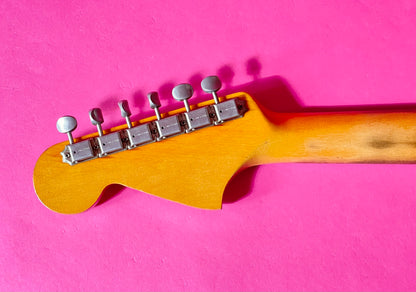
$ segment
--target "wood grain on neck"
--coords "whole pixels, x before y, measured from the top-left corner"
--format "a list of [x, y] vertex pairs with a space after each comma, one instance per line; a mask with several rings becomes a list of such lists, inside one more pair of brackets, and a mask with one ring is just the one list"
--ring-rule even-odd
[[[105, 187], [111, 184], [119, 184], [183, 204], [200, 208], [213, 209], [221, 209], [223, 192], [228, 182], [236, 172], [250, 166], [268, 163], [285, 162], [350, 163], [416, 163], [416, 112], [372, 113], [347, 112], [343, 113], [273, 113], [258, 104], [246, 93], [235, 93], [223, 99], [238, 98], [246, 100], [249, 111], [241, 118], [203, 129], [100, 158], [84, 162], [71, 166], [63, 162], [60, 153], [68, 142], [63, 142], [52, 146], [45, 151], [37, 161], [34, 172], [34, 184], [38, 197], [48, 208], [61, 213], [78, 213], [86, 210], [96, 203]], [[118, 126], [104, 132], [109, 133], [123, 129], [127, 126]], [[148, 122], [156, 117], [150, 117], [143, 120], [134, 122], [133, 125]], [[96, 136], [96, 133], [75, 140], [80, 141]], [[209, 101], [194, 106], [198, 107], [214, 103]], [[185, 110], [180, 109], [166, 114], [172, 115]]]
[[249, 163], [253, 165], [280, 162], [307, 162], [330, 163], [416, 163], [416, 112], [369, 112], [363, 113], [359, 112], [298, 114], [281, 114], [268, 112], [267, 114], [274, 125], [272, 135], [257, 150], [253, 158]]

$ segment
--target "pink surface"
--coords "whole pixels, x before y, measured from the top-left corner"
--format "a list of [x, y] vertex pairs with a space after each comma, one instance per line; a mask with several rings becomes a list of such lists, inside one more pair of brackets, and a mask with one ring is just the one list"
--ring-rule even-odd
[[[0, 174], [0, 291], [46, 291], [181, 290], [416, 290], [416, 186], [414, 165], [270, 165], [243, 172], [229, 186], [225, 200], [230, 202], [220, 211], [209, 211], [190, 208], [128, 189], [113, 189], [108, 196], [112, 198], [83, 214], [67, 216], [48, 211], [38, 200], [32, 186], [32, 172], [37, 158], [47, 147], [65, 139], [55, 128], [56, 119], [65, 113], [77, 116], [79, 124], [75, 136], [93, 131], [86, 112], [94, 106], [102, 107], [107, 127], [122, 123], [115, 101], [122, 98], [128, 99], [134, 112], [150, 113], [143, 96], [149, 90], [160, 90], [164, 104], [173, 84], [191, 81], [194, 85], [205, 75], [219, 73], [224, 79], [227, 93], [245, 83], [254, 92], [261, 92], [264, 80], [285, 80], [287, 87], [265, 93], [282, 92], [304, 106], [414, 103], [416, 74], [416, 7], [414, 1], [294, 1], [171, 1], [98, 1], [40, 1], [7, 1], [0, 1]], [[280, 103], [278, 96], [263, 94], [264, 103], [272, 107]]]

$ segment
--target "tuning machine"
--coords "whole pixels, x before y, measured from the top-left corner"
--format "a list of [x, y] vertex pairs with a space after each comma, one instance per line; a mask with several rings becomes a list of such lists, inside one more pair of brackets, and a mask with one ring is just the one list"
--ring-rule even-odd
[[111, 133], [104, 135], [101, 124], [105, 121], [104, 120], [101, 109], [97, 108], [94, 108], [89, 111], [89, 116], [92, 124], [96, 126], [98, 131], [99, 136], [95, 138], [98, 143], [99, 151], [98, 156], [101, 157], [105, 156], [111, 153], [117, 152], [123, 150], [123, 145], [121, 137], [119, 132]]
[[208, 76], [202, 80], [201, 84], [201, 88], [206, 92], [212, 94], [215, 104], [213, 106], [217, 118], [214, 123], [217, 125], [222, 123], [226, 120], [235, 119], [233, 118], [241, 117], [244, 113], [245, 107], [242, 100], [238, 99], [233, 99], [220, 102], [218, 97], [217, 92], [222, 86], [220, 79], [216, 76]]
[[129, 142], [127, 146], [128, 149], [131, 149], [143, 144], [145, 144], [154, 141], [153, 136], [150, 128], [148, 123], [144, 124], [133, 127], [130, 119], [131, 113], [127, 100], [122, 100], [118, 102], [118, 104], [121, 111], [121, 115], [125, 118], [128, 128], [124, 131], [127, 133], [127, 137]]
[[71, 132], [75, 130], [77, 126], [77, 122], [75, 118], [72, 116], [63, 116], [58, 119], [57, 122], [56, 126], [58, 131], [61, 133], [66, 133], [70, 144], [74, 144], [74, 140]]
[[196, 106], [191, 106], [188, 101], [193, 95], [194, 91], [191, 85], [186, 83], [175, 86], [172, 90], [172, 95], [175, 100], [182, 101], [185, 107], [185, 111], [174, 111], [169, 114], [161, 115], [159, 109], [161, 105], [157, 92], [151, 92], [147, 95], [150, 106], [155, 112], [156, 120], [145, 123], [137, 123], [133, 124], [130, 118], [132, 114], [127, 100], [122, 100], [118, 102], [122, 117], [126, 120], [127, 127], [119, 127], [117, 130], [113, 129], [105, 133], [102, 128], [104, 121], [103, 115], [101, 109], [95, 107], [89, 111], [89, 117], [93, 125], [97, 127], [98, 135], [75, 143], [72, 133], [77, 128], [77, 122], [75, 118], [71, 116], [64, 116], [58, 119], [56, 126], [59, 132], [67, 134], [69, 142], [61, 153], [63, 157], [63, 161], [72, 165], [80, 162], [98, 157], [101, 157], [124, 150], [134, 148], [138, 146], [184, 133], [188, 133], [197, 129], [220, 123], [242, 116], [248, 109], [245, 100], [240, 98], [224, 98], [220, 100], [217, 95], [217, 91], [221, 88], [221, 82], [217, 76], [209, 76], [201, 81], [201, 86], [204, 91], [212, 94], [214, 101], [214, 105]]
[[153, 122], [155, 123], [159, 134], [156, 141], [159, 141], [171, 136], [177, 135], [183, 133], [184, 131], [181, 125], [178, 115], [173, 115], [162, 119], [159, 111], [159, 107], [161, 106], [160, 100], [157, 92], [150, 92], [147, 96], [149, 101], [150, 107], [155, 110], [157, 120]]
[[203, 107], [198, 109], [192, 110], [190, 108], [188, 101], [193, 95], [193, 89], [191, 85], [186, 83], [184, 84], [180, 84], [174, 87], [172, 91], [172, 95], [174, 99], [179, 101], [183, 101], [185, 106], [186, 112], [184, 113], [187, 123], [187, 127], [186, 132], [188, 133], [195, 130], [195, 129], [211, 125], [211, 121], [207, 107]]
[[77, 122], [75, 118], [71, 116], [63, 116], [57, 120], [57, 125], [56, 123], [57, 130], [61, 133], [66, 133], [68, 137], [70, 144], [65, 146], [64, 150], [61, 153], [63, 161], [64, 162], [72, 165], [77, 163], [83, 161], [93, 158], [94, 154], [90, 140], [86, 140], [75, 143], [73, 138], [72, 133], [77, 127]]

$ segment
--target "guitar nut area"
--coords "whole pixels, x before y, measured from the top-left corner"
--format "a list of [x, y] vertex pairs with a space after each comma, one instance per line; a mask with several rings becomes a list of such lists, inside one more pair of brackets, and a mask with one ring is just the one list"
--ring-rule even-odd
[[234, 98], [220, 103], [203, 107], [150, 122], [104, 135], [92, 138], [72, 144], [66, 145], [64, 149], [61, 153], [63, 162], [73, 165], [90, 160], [95, 158], [102, 157], [125, 150], [135, 149], [146, 144], [161, 141], [167, 138], [186, 133], [191, 133], [196, 130], [211, 126], [220, 124], [226, 121], [235, 119], [243, 116], [248, 110], [245, 100]]

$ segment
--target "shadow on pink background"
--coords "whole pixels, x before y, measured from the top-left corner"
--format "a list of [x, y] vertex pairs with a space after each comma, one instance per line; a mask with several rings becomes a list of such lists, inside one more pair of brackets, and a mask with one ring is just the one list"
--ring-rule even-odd
[[88, 109], [99, 105], [103, 111], [106, 128], [123, 123], [116, 104], [119, 99], [128, 99], [135, 119], [153, 114], [144, 97], [148, 91], [159, 90], [165, 110], [180, 107], [170, 96], [171, 87], [187, 81], [195, 87], [196, 96], [192, 102], [208, 98], [197, 86], [206, 75], [219, 74], [224, 84], [221, 95], [240, 90], [247, 91], [269, 108], [282, 111], [377, 109], [415, 109], [416, 42], [413, 36], [416, 28], [416, 7], [413, 1], [349, 1], [328, 3], [313, 1], [216, 1], [196, 3], [189, 1], [150, 1], [54, 2], [8, 1], [0, 2], [0, 175], [0, 291], [112, 291], [117, 290], [196, 291], [331, 290], [344, 291], [412, 291], [416, 289], [416, 188], [413, 165], [359, 165], [279, 164], [262, 166], [244, 171], [231, 180], [225, 192], [223, 210], [211, 211], [190, 208], [122, 187], [112, 186], [105, 191], [99, 205], [82, 214], [67, 216], [51, 212], [38, 201], [32, 185], [32, 171], [37, 159], [44, 149], [66, 138], [55, 130], [56, 118], [68, 114], [77, 117], [79, 127], [73, 134], [77, 137], [95, 130], [88, 118]]

